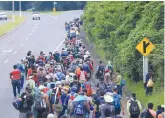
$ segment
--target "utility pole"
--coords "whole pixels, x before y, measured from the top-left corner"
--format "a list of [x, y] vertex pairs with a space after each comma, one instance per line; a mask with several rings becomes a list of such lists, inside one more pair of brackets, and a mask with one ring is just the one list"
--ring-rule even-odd
[[20, 19], [22, 17], [21, 8], [21, 1], [19, 1], [19, 5], [20, 15]]
[[15, 21], [14, 14], [14, 8], [15, 10], [14, 5], [14, 0], [13, 0], [12, 5], [13, 11], [12, 9], [13, 14], [12, 12], [12, 17], [13, 23]]

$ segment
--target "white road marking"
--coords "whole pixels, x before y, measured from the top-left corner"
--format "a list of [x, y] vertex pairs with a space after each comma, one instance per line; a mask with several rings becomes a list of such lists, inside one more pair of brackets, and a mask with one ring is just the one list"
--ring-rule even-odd
[[36, 30], [33, 30], [33, 34], [35, 31]]
[[12, 54], [16, 54], [18, 52], [16, 51]]
[[28, 40], [28, 38], [25, 39]]
[[31, 36], [33, 34], [31, 33], [28, 35]]
[[10, 60], [8, 58], [4, 63], [6, 63]]
[[25, 44], [21, 44], [21, 48], [23, 45]]
[[8, 53], [13, 51], [11, 49], [5, 50], [5, 49], [0, 52], [4, 53], [8, 52]]
[[60, 44], [57, 46], [55, 50], [59, 50], [58, 49], [64, 41], [66, 39], [62, 40]]

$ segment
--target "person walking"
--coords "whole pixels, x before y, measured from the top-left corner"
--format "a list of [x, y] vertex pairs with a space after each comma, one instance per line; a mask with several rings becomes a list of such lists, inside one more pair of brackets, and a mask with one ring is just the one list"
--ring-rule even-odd
[[158, 115], [158, 118], [165, 118], [165, 114], [164, 110], [165, 106], [163, 104], [161, 107], [162, 113]]
[[129, 115], [130, 118], [139, 118], [140, 112], [142, 111], [142, 107], [140, 101], [136, 99], [136, 94], [134, 93], [132, 93], [132, 98], [131, 99], [127, 101], [127, 111]]
[[113, 97], [111, 95], [107, 94], [104, 95], [105, 104], [101, 105], [100, 112], [101, 110], [101, 118], [108, 118], [116, 116], [115, 115], [115, 108], [113, 104]]
[[119, 95], [123, 95], [121, 93], [121, 83], [122, 77], [119, 70], [118, 72], [117, 70], [116, 74], [117, 74], [115, 82], [117, 86], [118, 92]]
[[148, 109], [147, 109], [145, 114], [145, 118], [156, 118], [156, 113], [153, 109], [154, 104], [152, 103], [148, 103]]
[[14, 98], [18, 97], [17, 96], [17, 94], [16, 90], [18, 90], [18, 94], [20, 95], [21, 81], [21, 72], [18, 68], [17, 70], [17, 65], [15, 65], [13, 66], [13, 70], [10, 74], [10, 77], [13, 89]]
[[152, 95], [154, 83], [153, 82], [153, 75], [151, 69], [148, 74], [146, 76], [145, 86], [146, 90], [146, 96], [151, 95]]

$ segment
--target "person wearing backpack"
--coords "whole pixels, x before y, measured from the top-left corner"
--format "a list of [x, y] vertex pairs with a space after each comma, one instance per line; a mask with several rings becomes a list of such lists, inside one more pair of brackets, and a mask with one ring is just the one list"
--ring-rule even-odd
[[[19, 110], [20, 114], [19, 112], [19, 118], [26, 118], [26, 113], [32, 110], [31, 107], [32, 109], [33, 102], [32, 89], [31, 88], [27, 86], [25, 90], [26, 91], [22, 93], [20, 97], [19, 97], [17, 102], [14, 102], [13, 101], [13, 105], [15, 108], [19, 108], [16, 110]], [[18, 103], [19, 100], [20, 105], [19, 103], [19, 107], [17, 103]]]
[[84, 81], [83, 88], [85, 88], [87, 91], [87, 95], [88, 97], [91, 96], [93, 91], [92, 90], [91, 82], [90, 81], [86, 81], [85, 83]]
[[134, 93], [132, 93], [132, 98], [131, 99], [127, 101], [127, 110], [130, 117], [131, 118], [139, 118], [139, 116], [142, 110], [142, 107], [140, 101], [136, 99], [136, 94]]
[[162, 109], [161, 105], [158, 105], [157, 108], [156, 114], [156, 118], [158, 118], [158, 115], [162, 113]]
[[44, 92], [44, 88], [46, 88], [42, 85], [41, 85], [37, 88], [35, 88], [34, 93], [34, 108], [36, 115], [35, 113], [36, 117], [37, 118], [42, 118], [43, 113], [45, 112], [49, 112], [50, 111], [50, 107], [49, 98], [47, 94], [45, 93]]
[[153, 105], [154, 107], [153, 103], [148, 103], [148, 109], [146, 109], [142, 112], [140, 117], [143, 118], [156, 118], [156, 113], [153, 109]]
[[72, 114], [73, 112], [73, 117], [76, 118], [88, 118], [88, 116], [90, 112], [90, 107], [88, 103], [87, 102], [87, 97], [86, 97], [84, 92], [80, 92], [78, 96], [74, 99], [72, 105], [73, 105], [71, 111]]
[[[98, 78], [100, 81], [100, 79], [104, 79], [104, 75], [105, 69], [103, 65], [103, 63], [104, 62], [100, 61], [100, 64], [97, 68], [96, 75], [95, 75], [97, 80]], [[103, 81], [104, 80], [102, 80], [102, 81]]]
[[100, 109], [101, 113], [101, 117], [99, 118], [110, 118], [115, 116], [115, 108], [113, 104], [113, 97], [111, 95], [107, 94], [104, 95], [105, 104], [101, 105]]
[[118, 95], [118, 89], [116, 86], [113, 90], [113, 92], [112, 96], [114, 101], [113, 102], [113, 103], [115, 107], [115, 116], [120, 114], [120, 113], [122, 109], [122, 113], [124, 116], [124, 107], [122, 103], [121, 102], [121, 97], [122, 96]]
[[77, 91], [77, 87], [73, 86], [72, 88], [71, 86], [71, 91], [67, 96], [65, 100], [65, 103], [64, 103], [67, 109], [67, 113], [70, 115], [72, 115], [71, 112], [72, 104], [74, 99], [78, 96]]
[[165, 118], [165, 114], [164, 110], [165, 106], [163, 104], [161, 107], [162, 113], [158, 115], [158, 118]]

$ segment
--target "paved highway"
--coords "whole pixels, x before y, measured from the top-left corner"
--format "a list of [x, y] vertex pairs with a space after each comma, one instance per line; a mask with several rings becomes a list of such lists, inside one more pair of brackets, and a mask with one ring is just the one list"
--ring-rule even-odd
[[57, 49], [61, 49], [60, 45], [65, 36], [64, 22], [67, 21], [73, 20], [74, 17], [79, 17], [82, 13], [82, 11], [70, 11], [68, 12], [64, 12], [63, 14], [56, 16], [45, 15], [45, 14], [41, 15], [41, 20], [39, 21], [40, 20], [33, 21], [31, 17], [31, 13], [26, 13], [25, 11], [23, 15], [27, 16], [26, 17], [26, 20], [23, 25], [20, 26], [20, 27], [13, 31], [11, 33], [0, 39], [0, 73], [1, 77], [0, 88], [0, 117], [3, 118], [18, 118], [18, 111], [15, 110], [12, 105], [12, 101], [14, 100], [11, 83], [9, 77], [9, 73], [12, 69], [12, 66], [18, 62], [20, 62], [20, 60], [26, 56], [27, 51], [31, 50], [33, 54], [38, 54], [41, 50], [48, 54], [49, 51], [53, 51]]

